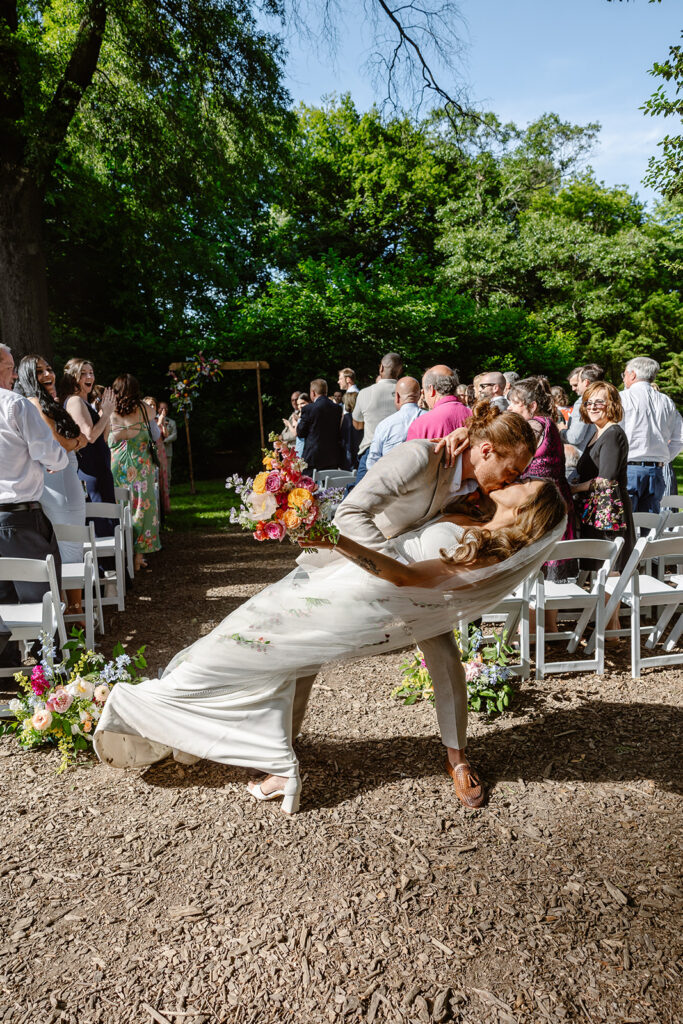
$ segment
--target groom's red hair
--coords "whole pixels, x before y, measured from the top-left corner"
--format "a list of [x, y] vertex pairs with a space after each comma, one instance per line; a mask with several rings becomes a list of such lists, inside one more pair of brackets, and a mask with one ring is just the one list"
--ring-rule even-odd
[[480, 400], [474, 405], [471, 418], [467, 422], [470, 446], [488, 441], [499, 454], [513, 453], [522, 448], [527, 449], [531, 458], [535, 454], [537, 441], [533, 430], [525, 419], [516, 413], [509, 411], [502, 412], [496, 405], [491, 404], [486, 400]]

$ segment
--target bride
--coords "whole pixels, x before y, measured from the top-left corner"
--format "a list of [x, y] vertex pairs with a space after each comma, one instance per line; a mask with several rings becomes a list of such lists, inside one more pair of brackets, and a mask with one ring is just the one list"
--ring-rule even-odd
[[327, 661], [358, 658], [399, 649], [449, 629], [462, 618], [474, 619], [497, 603], [543, 563], [564, 528], [565, 506], [556, 486], [550, 481], [531, 480], [489, 493], [496, 512], [485, 524], [464, 515], [449, 515], [395, 540], [398, 560], [342, 536], [334, 547], [347, 561], [336, 558], [323, 567], [308, 569], [301, 566], [233, 611], [213, 631], [176, 655], [159, 680], [149, 679], [136, 685], [117, 683], [108, 699], [94, 735], [94, 747], [101, 760], [115, 767], [143, 767], [172, 754], [184, 764], [203, 758], [271, 773], [260, 785], [249, 784], [255, 799], [282, 797], [285, 813], [298, 811], [301, 786], [297, 759], [292, 746], [292, 706], [297, 677], [314, 673]]

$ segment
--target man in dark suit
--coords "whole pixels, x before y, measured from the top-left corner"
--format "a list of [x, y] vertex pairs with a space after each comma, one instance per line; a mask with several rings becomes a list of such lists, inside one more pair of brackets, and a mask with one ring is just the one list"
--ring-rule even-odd
[[321, 470], [338, 468], [340, 463], [340, 427], [342, 416], [342, 407], [327, 398], [327, 382], [321, 378], [311, 381], [310, 388], [311, 402], [303, 407], [297, 427], [297, 436], [304, 440], [303, 458], [310, 470]]

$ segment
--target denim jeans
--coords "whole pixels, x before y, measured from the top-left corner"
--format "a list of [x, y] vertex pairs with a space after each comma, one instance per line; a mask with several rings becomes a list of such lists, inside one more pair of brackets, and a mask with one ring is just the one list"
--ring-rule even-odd
[[662, 466], [642, 466], [630, 464], [627, 467], [627, 487], [631, 502], [633, 512], [659, 512], [661, 499], [665, 492], [665, 481]]

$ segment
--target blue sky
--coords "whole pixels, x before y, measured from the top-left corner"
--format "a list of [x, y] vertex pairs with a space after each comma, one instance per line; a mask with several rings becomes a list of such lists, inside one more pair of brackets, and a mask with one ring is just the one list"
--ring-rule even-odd
[[[682, 0], [665, 0], [660, 4], [650, 4], [645, 0], [618, 3], [605, 0], [461, 0], [461, 34], [465, 46], [458, 65], [471, 100], [482, 109], [491, 109], [504, 120], [524, 125], [549, 110], [574, 123], [601, 122], [600, 142], [589, 160], [597, 175], [609, 185], [624, 184], [647, 200], [653, 195], [640, 184], [649, 158], [664, 132], [680, 126], [646, 117], [638, 108], [657, 86], [647, 69], [667, 55], [669, 46], [678, 42], [683, 24]], [[383, 95], [363, 68], [371, 40], [371, 29], [362, 21], [362, 0], [347, 0], [337, 53], [332, 61], [325, 46], [303, 42], [294, 34], [288, 40], [289, 54], [287, 84], [295, 102], [318, 104], [325, 94], [350, 92], [359, 108], [366, 109]], [[453, 83], [447, 74], [443, 80], [450, 89]]]

